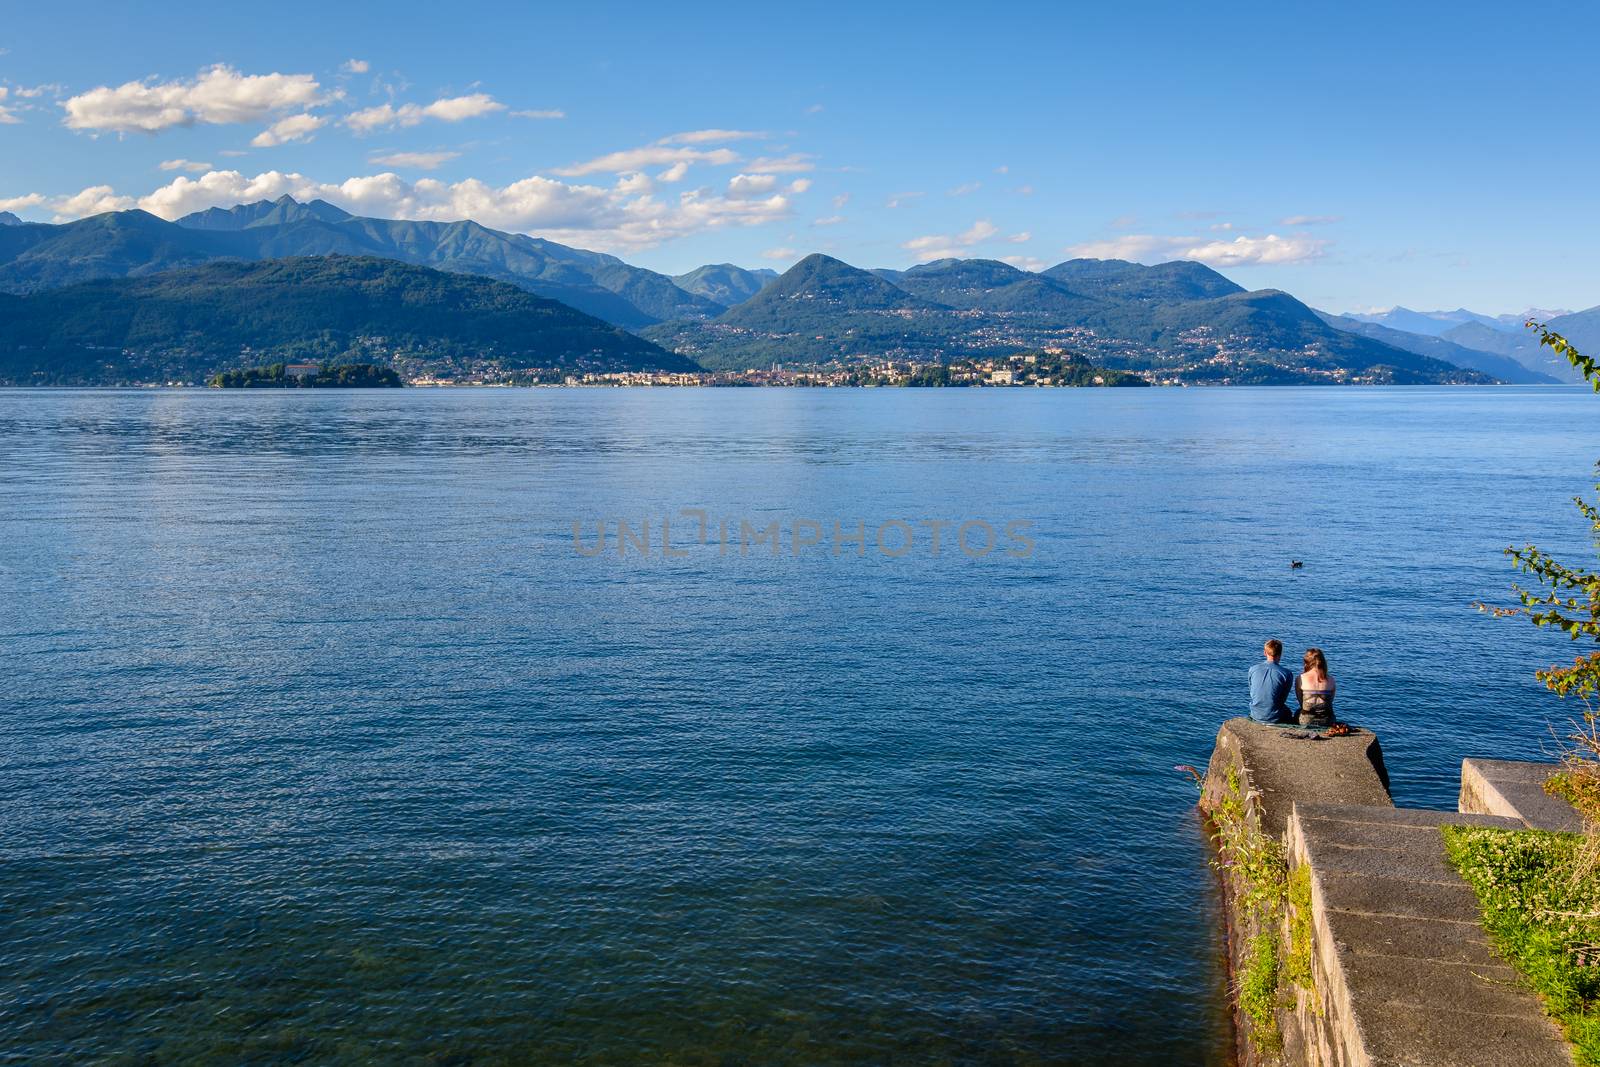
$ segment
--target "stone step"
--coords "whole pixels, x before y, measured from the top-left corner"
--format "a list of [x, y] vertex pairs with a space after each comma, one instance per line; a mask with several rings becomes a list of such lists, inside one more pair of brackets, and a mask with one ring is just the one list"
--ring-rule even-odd
[[1570, 1049], [1516, 970], [1496, 956], [1482, 927], [1478, 897], [1448, 863], [1441, 826], [1452, 824], [1522, 828], [1516, 819], [1413, 809], [1296, 803], [1286, 837], [1292, 864], [1310, 865], [1318, 977], [1329, 985], [1325, 994], [1345, 1012], [1343, 1038], [1328, 1044], [1362, 1051], [1367, 1061], [1398, 1064], [1446, 1064], [1474, 1067], [1571, 1065]]
[[1545, 793], [1544, 782], [1561, 768], [1558, 764], [1471, 758], [1463, 759], [1459, 807], [1462, 812], [1479, 812], [1512, 818], [1527, 828], [1561, 831], [1582, 831], [1582, 821], [1569, 802]]

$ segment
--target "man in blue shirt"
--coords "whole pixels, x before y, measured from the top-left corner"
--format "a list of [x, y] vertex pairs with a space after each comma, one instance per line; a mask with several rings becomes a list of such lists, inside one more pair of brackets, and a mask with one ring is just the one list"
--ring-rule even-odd
[[1265, 723], [1282, 723], [1295, 721], [1286, 702], [1293, 685], [1294, 673], [1279, 663], [1282, 652], [1282, 641], [1271, 639], [1265, 642], [1263, 649], [1266, 658], [1249, 668], [1250, 719]]

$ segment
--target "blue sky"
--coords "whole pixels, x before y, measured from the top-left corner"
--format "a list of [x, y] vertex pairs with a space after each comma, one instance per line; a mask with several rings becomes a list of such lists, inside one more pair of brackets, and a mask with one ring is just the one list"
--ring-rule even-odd
[[1596, 174], [1598, 88], [1584, 70], [1600, 11], [1579, 5], [1406, 4], [878, 4], [759, 6], [457, 3], [241, 6], [5, 3], [0, 28], [0, 207], [40, 222], [137, 205], [164, 215], [278, 194], [319, 195], [361, 213], [390, 217], [463, 218], [607, 251], [669, 273], [720, 260], [781, 269], [814, 250], [864, 266], [901, 266], [942, 255], [984, 256], [1037, 267], [1077, 255], [1203, 259], [1249, 287], [1280, 287], [1331, 311], [1404, 305], [1500, 312], [1600, 304]]

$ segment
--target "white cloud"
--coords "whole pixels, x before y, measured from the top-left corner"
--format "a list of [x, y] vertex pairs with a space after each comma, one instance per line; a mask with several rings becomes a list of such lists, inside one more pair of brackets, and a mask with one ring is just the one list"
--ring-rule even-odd
[[559, 109], [521, 109], [508, 112], [509, 116], [537, 120], [550, 120], [563, 119], [567, 116], [564, 111]]
[[[19, 124], [21, 121], [10, 108], [0, 103], [0, 124]], [[5, 86], [0, 86], [0, 102], [5, 101], [8, 97], [10, 92], [9, 88]]]
[[427, 116], [448, 122], [457, 122], [504, 110], [505, 106], [483, 92], [464, 96], [439, 99], [422, 109]]
[[740, 156], [726, 148], [708, 150], [660, 145], [653, 145], [614, 152], [563, 168], [558, 168], [553, 172], [561, 176], [578, 177], [598, 173], [628, 173], [655, 166], [669, 167], [678, 163], [704, 163], [712, 165], [725, 165], [739, 162]]
[[9, 211], [21, 211], [43, 205], [47, 202], [47, 198], [41, 194], [33, 193], [8, 199], [0, 197], [0, 210]]
[[397, 109], [388, 104], [362, 109], [345, 116], [342, 123], [359, 134], [397, 125], [413, 126], [421, 123], [424, 117], [422, 109], [418, 106], [409, 104]]
[[281, 119], [252, 139], [250, 146], [260, 148], [277, 146], [288, 142], [304, 140], [313, 132], [323, 126], [326, 121], [323, 117], [306, 113]]
[[182, 170], [193, 173], [202, 173], [211, 169], [211, 164], [207, 162], [192, 161], [180, 158], [162, 161], [158, 167], [163, 171], [169, 171]]
[[1299, 263], [1316, 258], [1323, 254], [1328, 241], [1301, 237], [1283, 237], [1273, 234], [1257, 237], [1241, 235], [1231, 240], [1212, 239], [1189, 236], [1131, 235], [1071, 246], [1065, 251], [1074, 257], [1162, 262], [1173, 260], [1192, 260], [1220, 267]]
[[379, 129], [394, 127], [413, 127], [430, 118], [453, 123], [505, 110], [505, 106], [487, 94], [477, 93], [465, 96], [439, 99], [428, 105], [404, 104], [397, 108], [389, 104], [362, 109], [345, 116], [343, 123], [359, 135]]
[[626, 178], [613, 189], [534, 176], [500, 187], [472, 178], [450, 184], [430, 177], [410, 181], [388, 172], [327, 183], [296, 173], [269, 171], [250, 177], [236, 171], [212, 171], [196, 178], [181, 175], [143, 198], [118, 197], [110, 187], [95, 187], [69, 198], [16, 201], [20, 207], [49, 205], [63, 218], [136, 206], [169, 220], [216, 205], [221, 207], [290, 195], [301, 202], [321, 198], [360, 215], [439, 221], [473, 220], [497, 229], [537, 233], [557, 241], [625, 251], [651, 247], [685, 236], [728, 228], [757, 226], [790, 218], [794, 204], [787, 192], [733, 196], [702, 188], [684, 191], [675, 197], [657, 197], [650, 186]]
[[448, 151], [438, 152], [397, 152], [369, 157], [369, 162], [381, 165], [413, 169], [432, 170], [460, 156], [460, 152]]
[[217, 65], [201, 73], [195, 81], [156, 83], [135, 80], [114, 88], [103, 86], [69, 98], [62, 106], [66, 112], [65, 123], [69, 128], [99, 132], [155, 132], [176, 126], [257, 122], [276, 112], [323, 103], [319, 83], [309, 74], [242, 75], [226, 65]]
[[[625, 195], [642, 195], [650, 193], [654, 188], [654, 183], [648, 175], [640, 172], [634, 174], [621, 176], [616, 185], [617, 191]], [[662, 180], [677, 181], [677, 178], [666, 179], [664, 176]]]
[[129, 210], [136, 206], [134, 198], [116, 195], [110, 185], [101, 185], [87, 188], [72, 196], [59, 199], [51, 204], [57, 223], [106, 212]]
[[739, 199], [745, 199], [772, 194], [778, 180], [772, 175], [751, 175], [742, 173], [734, 176], [728, 182], [728, 196]]
[[972, 226], [957, 237], [958, 242], [963, 245], [971, 245], [983, 242], [995, 236], [999, 231], [993, 224], [986, 220], [978, 220]]
[[801, 253], [791, 247], [776, 247], [762, 251], [761, 256], [766, 259], [778, 261], [787, 261], [799, 258]]
[[987, 220], [978, 220], [964, 232], [952, 235], [927, 235], [904, 242], [901, 247], [912, 254], [920, 262], [949, 258], [961, 258], [973, 246], [984, 243], [994, 238], [1000, 230]]
[[691, 165], [700, 164], [715, 166], [741, 164], [741, 171], [745, 176], [805, 172], [815, 169], [810, 154], [794, 153], [778, 157], [759, 157], [747, 163], [733, 150], [725, 146], [727, 142], [768, 137], [766, 132], [722, 129], [706, 129], [672, 134], [649, 145], [612, 152], [555, 170], [556, 175], [579, 177], [599, 173], [625, 174], [656, 167], [666, 168], [657, 175], [658, 180], [670, 182], [681, 180]]
[[739, 140], [760, 139], [768, 136], [765, 132], [722, 129], [714, 128], [676, 133], [660, 139], [657, 143], [663, 145], [681, 144], [685, 145], [716, 144]]
[[851, 198], [851, 194], [847, 193], [842, 193], [833, 197], [832, 202], [833, 206], [837, 209], [841, 209], [848, 204]]
[[371, 64], [367, 61], [358, 59], [350, 59], [340, 66], [340, 70], [345, 73], [350, 74], [364, 74], [369, 72]]
[[1073, 258], [1118, 259], [1151, 262], [1159, 262], [1177, 258], [1176, 250], [1191, 242], [1193, 238], [1175, 238], [1136, 234], [1116, 237], [1106, 240], [1087, 242], [1070, 246], [1064, 251]]
[[1025, 184], [1016, 188], [1014, 191], [1019, 195], [1026, 196], [1032, 196], [1035, 190], [1033, 186]]
[[815, 219], [811, 225], [818, 227], [823, 227], [837, 225], [846, 221], [845, 216], [839, 215], [834, 215]]
[[789, 184], [789, 190], [794, 193], [801, 194], [808, 192], [812, 184], [811, 179], [796, 179]]
[[818, 114], [824, 111], [824, 105], [818, 103], [809, 106], [805, 109], [805, 113], [809, 115]]
[[1332, 215], [1292, 215], [1280, 220], [1279, 225], [1293, 227], [1301, 227], [1336, 223], [1342, 221], [1342, 216]]
[[815, 169], [809, 154], [799, 153], [792, 153], [781, 157], [759, 157], [749, 162], [745, 167], [749, 173], [791, 173], [808, 172]]
[[1031, 240], [1031, 233], [1027, 231], [1023, 231], [1009, 236], [1005, 239], [1011, 243], [1025, 243]]
[[903, 206], [911, 201], [927, 195], [922, 192], [904, 192], [893, 194], [887, 199], [885, 206], [889, 209], [896, 209]]
[[1231, 241], [1214, 240], [1186, 249], [1181, 258], [1194, 260], [1216, 266], [1236, 266], [1258, 264], [1281, 264], [1301, 262], [1319, 257], [1323, 253], [1328, 241], [1294, 237], [1284, 238], [1272, 233], [1263, 237], [1255, 238], [1242, 235]]
[[1000, 165], [995, 168], [994, 173], [1004, 175], [1009, 173], [1009, 165]]
[[1014, 255], [1000, 257], [1001, 261], [1019, 269], [1036, 272], [1044, 269], [1048, 264], [1045, 260], [1029, 256]]
[[977, 191], [981, 188], [981, 183], [975, 181], [962, 184], [947, 191], [947, 195], [953, 197], [958, 197], [965, 196]]

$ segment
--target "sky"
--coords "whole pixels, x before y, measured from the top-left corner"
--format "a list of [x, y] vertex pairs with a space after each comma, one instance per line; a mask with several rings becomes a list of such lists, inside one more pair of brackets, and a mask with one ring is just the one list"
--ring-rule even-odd
[[783, 269], [815, 250], [867, 267], [899, 267], [946, 256], [994, 258], [1035, 270], [1072, 257], [1202, 260], [1250, 288], [1282, 288], [1325, 310], [1586, 308], [1600, 303], [1599, 86], [1586, 72], [1600, 7], [1582, 5], [1065, 3], [739, 5], [452, 3], [53, 5], [0, 0], [0, 208], [37, 222], [139, 207], [164, 217], [288, 194], [379, 217], [475, 221], [609, 253], [672, 274], [712, 261]]

